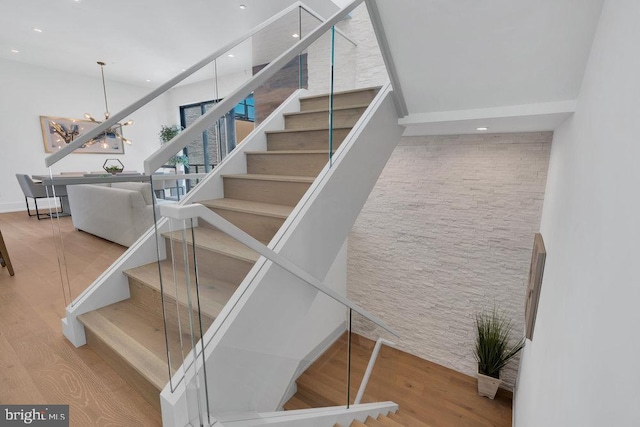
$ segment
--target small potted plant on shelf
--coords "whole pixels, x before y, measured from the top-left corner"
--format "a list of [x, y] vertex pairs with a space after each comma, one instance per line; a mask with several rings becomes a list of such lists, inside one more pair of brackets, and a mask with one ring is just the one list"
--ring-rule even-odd
[[524, 346], [525, 338], [523, 337], [513, 345], [509, 345], [512, 328], [512, 322], [495, 308], [490, 312], [484, 311], [476, 314], [476, 323], [477, 333], [475, 351], [475, 357], [478, 363], [478, 394], [493, 399], [501, 383], [500, 371]]
[[[172, 139], [180, 133], [183, 127], [176, 125], [168, 126], [162, 125], [159, 134], [160, 139], [162, 144], [166, 143]], [[185, 155], [175, 155], [166, 163], [173, 166], [182, 165], [185, 167], [189, 167], [188, 157]]]

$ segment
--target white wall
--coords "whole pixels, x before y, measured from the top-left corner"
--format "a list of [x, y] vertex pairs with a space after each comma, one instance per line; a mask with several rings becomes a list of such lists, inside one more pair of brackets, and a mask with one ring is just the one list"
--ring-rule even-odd
[[640, 225], [640, 146], [639, 142], [640, 57], [637, 53], [640, 36], [640, 3], [636, 0], [606, 0], [582, 86], [575, 115], [555, 132], [541, 226], [547, 249], [547, 257], [535, 335], [524, 351], [515, 401], [515, 426], [640, 426], [640, 368], [638, 361], [640, 346], [637, 336], [637, 327], [640, 323], [640, 290], [637, 265]]
[[[48, 173], [44, 164], [45, 154], [39, 115], [78, 118], [82, 118], [85, 111], [97, 118], [103, 117], [104, 103], [99, 70], [96, 65], [96, 77], [92, 78], [0, 59], [0, 212], [24, 210], [24, 197], [15, 177], [15, 173], [36, 174]], [[134, 142], [132, 146], [125, 146], [125, 155], [72, 154], [52, 167], [54, 171], [100, 171], [106, 158], [119, 158], [128, 170], [142, 171], [143, 160], [159, 147], [158, 133], [161, 125], [167, 121], [165, 99], [158, 99], [129, 117], [136, 123], [124, 129], [125, 136]], [[148, 93], [150, 89], [107, 81], [109, 106], [112, 113], [116, 112]]]
[[[473, 354], [475, 335], [473, 314], [496, 303], [514, 322], [514, 332], [522, 332], [524, 325], [524, 296], [534, 234], [539, 228], [550, 147], [551, 133], [477, 135], [430, 137], [403, 137], [378, 180], [350, 235], [349, 246], [348, 296], [389, 323], [400, 332], [399, 348], [412, 354], [473, 376], [477, 366]], [[501, 372], [508, 388], [515, 383], [515, 371], [512, 364]]]

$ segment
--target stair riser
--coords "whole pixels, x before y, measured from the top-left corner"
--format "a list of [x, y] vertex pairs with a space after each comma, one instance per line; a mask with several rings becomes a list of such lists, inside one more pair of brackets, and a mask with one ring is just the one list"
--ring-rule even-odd
[[260, 215], [251, 213], [240, 212], [224, 209], [216, 208], [212, 208], [212, 210], [256, 239], [263, 242], [269, 242], [280, 228], [284, 222], [283, 218]]
[[[178, 319], [182, 328], [189, 328], [190, 323], [188, 307], [181, 303], [177, 303], [175, 297], [175, 288], [171, 286], [173, 283], [173, 279], [163, 277], [164, 282], [165, 296], [164, 300], [165, 304], [165, 314], [168, 325], [178, 326]], [[135, 279], [129, 277], [129, 283], [131, 298], [132, 302], [143, 309], [160, 311], [162, 308], [161, 294], [157, 289], [150, 287]], [[201, 317], [202, 325], [205, 331], [213, 322], [213, 319], [204, 314]], [[192, 310], [193, 320], [198, 319], [197, 305], [194, 304], [194, 310]], [[200, 336], [199, 325], [199, 321], [196, 325], [195, 334], [198, 340]], [[195, 301], [195, 288], [192, 295]]]
[[317, 176], [327, 163], [329, 158], [328, 153], [318, 153], [308, 154], [304, 153], [296, 154], [247, 154], [247, 170], [249, 174], [283, 175], [300, 176]]
[[[323, 111], [321, 112], [313, 112], [301, 114], [285, 115], [285, 129], [310, 129], [329, 126], [329, 115], [328, 111]], [[334, 111], [333, 116], [333, 127], [353, 127], [366, 109], [366, 107], [361, 108], [354, 108]]]
[[226, 198], [275, 204], [290, 206], [295, 206], [306, 192], [311, 184], [303, 182], [275, 181], [267, 180], [255, 180], [224, 177], [224, 194]]
[[[267, 133], [267, 151], [292, 150], [328, 150], [329, 146], [329, 132], [327, 128], [322, 130], [293, 132], [271, 133]], [[340, 145], [351, 130], [351, 128], [339, 128], [333, 130], [333, 149], [336, 150]]]
[[[374, 98], [377, 91], [373, 89], [369, 90], [338, 94], [334, 94], [334, 108], [348, 107], [352, 105], [356, 105], [369, 104]], [[301, 100], [301, 111], [305, 111], [323, 109], [329, 109], [329, 95]]]
[[[198, 269], [200, 273], [214, 279], [229, 283], [235, 285], [239, 285], [246, 276], [254, 263], [228, 256], [222, 253], [211, 251], [196, 247], [196, 259], [198, 263]], [[177, 271], [184, 274], [184, 259], [182, 243], [174, 242], [174, 248], [176, 252], [175, 262]], [[189, 243], [187, 250], [190, 269], [193, 270], [193, 249]], [[167, 258], [171, 260], [171, 249], [169, 241], [167, 239]], [[201, 226], [208, 226], [204, 222]]]
[[149, 402], [156, 410], [161, 411], [159, 394], [161, 390], [157, 388], [143, 376], [136, 371], [126, 360], [107, 345], [95, 334], [89, 328], [85, 328], [87, 344], [115, 371], [132, 387], [138, 391], [148, 403]]

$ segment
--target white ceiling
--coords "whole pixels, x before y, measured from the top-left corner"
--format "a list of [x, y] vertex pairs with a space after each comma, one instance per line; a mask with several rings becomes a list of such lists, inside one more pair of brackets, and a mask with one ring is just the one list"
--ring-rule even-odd
[[[491, 123], [493, 130], [516, 131], [520, 129], [549, 130], [572, 112], [554, 108], [559, 102], [576, 100], [602, 6], [603, 0], [389, 0], [377, 0], [378, 7], [410, 113], [401, 122], [408, 127], [408, 134], [469, 133], [482, 124]], [[106, 79], [145, 86], [155, 87], [291, 4], [294, 0], [76, 0], [2, 0], [3, 12], [0, 16], [0, 58], [99, 77], [98, 59], [107, 62]], [[254, 44], [273, 38], [259, 36], [235, 49], [236, 58], [221, 58], [218, 74], [249, 68], [264, 59], [256, 57], [256, 52], [269, 56], [273, 46]], [[304, 0], [307, 4], [325, 17], [336, 11], [335, 3], [343, 4], [348, 0]], [[285, 19], [280, 27], [282, 44], [291, 43], [289, 26], [296, 25], [291, 19]], [[537, 105], [534, 114], [516, 115], [509, 106]], [[495, 115], [497, 107], [505, 108], [505, 122]], [[461, 118], [460, 111], [473, 111], [471, 118]], [[550, 105], [548, 110], [537, 107]], [[42, 34], [32, 28], [42, 28]]]
[[[584, 71], [599, 18], [603, 0], [406, 0], [400, 3], [396, 0], [377, 0], [382, 21], [398, 72], [409, 112], [404, 124], [425, 123], [421, 118], [425, 113], [483, 109], [574, 100], [578, 95]], [[431, 131], [440, 132], [440, 124]]]
[[[181, 71], [290, 5], [294, 0], [79, 0], [2, 0], [3, 11], [0, 15], [0, 58], [97, 77], [101, 71], [95, 61], [106, 61], [105, 75], [107, 79], [145, 86], [154, 87], [173, 77]], [[323, 16], [330, 16], [338, 8], [329, 0], [304, 0], [306, 4]], [[237, 62], [248, 60], [241, 57], [242, 45], [238, 49]], [[234, 66], [230, 57], [222, 69]], [[34, 28], [42, 29], [41, 33], [35, 32]], [[247, 5], [246, 9], [239, 8], [241, 4]], [[287, 30], [287, 37], [291, 38], [291, 32]], [[20, 53], [11, 53], [14, 48]]]

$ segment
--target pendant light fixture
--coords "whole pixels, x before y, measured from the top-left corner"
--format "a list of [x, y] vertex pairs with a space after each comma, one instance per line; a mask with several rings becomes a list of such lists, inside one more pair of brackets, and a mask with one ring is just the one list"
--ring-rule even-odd
[[[109, 138], [118, 139], [127, 144], [131, 145], [131, 141], [122, 136], [122, 127], [134, 124], [133, 120], [129, 120], [123, 124], [117, 123], [105, 131], [103, 135], [86, 143], [87, 146], [92, 145], [97, 142], [100, 142], [103, 148], [108, 148], [109, 145], [107, 141]], [[108, 105], [107, 94], [104, 73], [104, 67], [107, 63], [100, 61], [96, 62], [100, 66], [101, 72], [103, 90], [105, 105], [105, 120], [108, 120], [110, 116]], [[84, 117], [89, 120], [96, 123], [103, 123], [98, 121], [89, 113], [85, 113]]]

